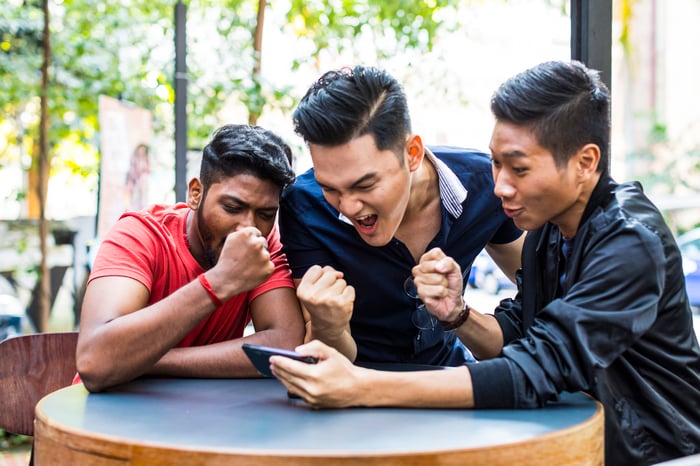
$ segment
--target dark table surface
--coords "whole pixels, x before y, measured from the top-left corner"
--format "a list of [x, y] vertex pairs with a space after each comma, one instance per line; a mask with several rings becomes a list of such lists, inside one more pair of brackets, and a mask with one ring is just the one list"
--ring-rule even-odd
[[167, 379], [149, 378], [135, 381], [104, 393], [89, 394], [81, 384], [64, 388], [44, 398], [37, 407], [37, 413], [61, 429], [145, 444], [172, 446], [190, 449], [240, 451], [291, 454], [348, 452], [390, 454], [474, 448], [520, 442], [576, 426], [592, 418], [599, 408], [597, 403], [583, 394], [565, 394], [559, 402], [543, 409], [529, 410], [496, 410], [357, 408], [337, 410], [315, 410], [300, 400], [289, 400], [284, 386], [275, 379]]

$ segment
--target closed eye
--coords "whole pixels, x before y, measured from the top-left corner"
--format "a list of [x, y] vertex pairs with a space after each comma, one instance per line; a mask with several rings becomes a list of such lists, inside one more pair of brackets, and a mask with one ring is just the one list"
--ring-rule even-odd
[[276, 213], [277, 212], [272, 213], [266, 212], [261, 212], [257, 215], [259, 215], [259, 217], [265, 221], [271, 221], [275, 219]]
[[225, 205], [227, 204], [223, 205], [223, 209], [227, 212], [232, 214], [236, 214], [242, 212], [243, 208], [239, 206], [231, 205]]

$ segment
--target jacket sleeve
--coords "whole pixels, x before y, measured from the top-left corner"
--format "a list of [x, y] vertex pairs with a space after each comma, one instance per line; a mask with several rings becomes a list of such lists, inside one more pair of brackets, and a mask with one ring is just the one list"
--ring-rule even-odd
[[[649, 329], [656, 319], [657, 309], [664, 283], [665, 257], [660, 238], [640, 225], [628, 225], [624, 228], [606, 228], [607, 232], [590, 232], [574, 253], [576, 257], [569, 272], [568, 286], [563, 298], [551, 301], [538, 312], [533, 324], [521, 338], [513, 341], [503, 349], [502, 357], [513, 363], [507, 366], [514, 395], [511, 399], [514, 407], [543, 406], [547, 401], [556, 400], [561, 391], [589, 391], [593, 383], [595, 369], [608, 367]], [[547, 277], [554, 281], [558, 277]]]

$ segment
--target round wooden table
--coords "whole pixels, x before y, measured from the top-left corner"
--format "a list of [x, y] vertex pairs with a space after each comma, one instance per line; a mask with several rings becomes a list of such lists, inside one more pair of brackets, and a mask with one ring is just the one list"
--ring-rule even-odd
[[59, 390], [43, 398], [36, 407], [35, 436], [35, 466], [114, 465], [321, 465], [519, 465], [602, 465], [604, 456], [603, 413], [601, 405], [583, 394], [567, 394], [557, 403], [543, 409], [529, 410], [500, 410], [360, 408], [316, 411], [300, 400], [290, 400], [284, 387], [275, 379], [141, 379], [104, 393], [89, 394], [81, 384]]

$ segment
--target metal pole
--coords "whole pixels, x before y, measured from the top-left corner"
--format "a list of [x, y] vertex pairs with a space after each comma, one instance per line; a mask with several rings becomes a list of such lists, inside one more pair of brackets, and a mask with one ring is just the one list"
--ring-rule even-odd
[[612, 0], [571, 0], [571, 58], [583, 62], [589, 67], [600, 71], [601, 78], [611, 90], [611, 59], [612, 37]]
[[178, 0], [175, 6], [175, 72], [174, 79], [175, 101], [175, 187], [176, 201], [181, 202], [186, 201], [187, 189], [187, 114], [186, 110], [187, 102], [187, 78], [186, 55], [186, 5]]
[[[611, 80], [612, 19], [612, 0], [571, 0], [571, 58], [582, 62], [590, 68], [599, 70], [601, 79], [612, 93]], [[608, 157], [608, 171], [611, 167], [611, 157]]]

